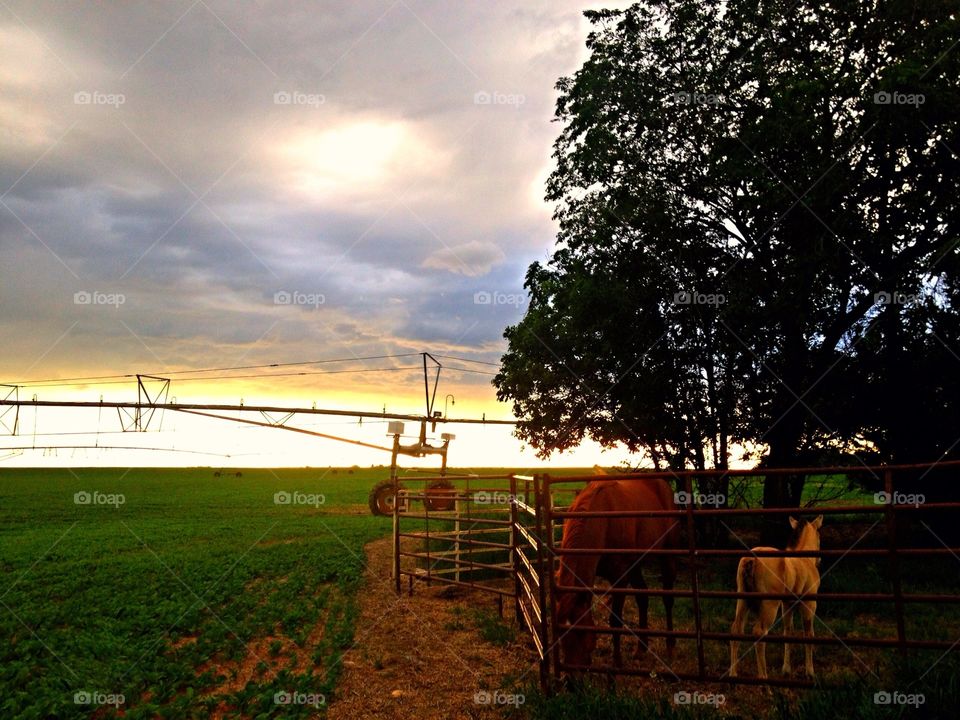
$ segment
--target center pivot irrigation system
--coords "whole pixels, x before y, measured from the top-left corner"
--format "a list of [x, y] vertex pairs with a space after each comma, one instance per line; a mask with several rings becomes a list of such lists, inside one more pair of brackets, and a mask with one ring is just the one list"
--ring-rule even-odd
[[[453, 485], [447, 478], [447, 455], [454, 433], [441, 433], [438, 445], [431, 442], [427, 432], [435, 433], [437, 424], [515, 425], [516, 421], [481, 418], [449, 418], [446, 413], [434, 409], [441, 372], [444, 366], [437, 357], [489, 365], [494, 364], [422, 352], [397, 355], [353, 358], [359, 360], [420, 356], [422, 363], [425, 410], [424, 415], [381, 412], [310, 407], [271, 406], [236, 404], [208, 404], [182, 403], [170, 398], [171, 378], [150, 374], [138, 374], [35, 381], [13, 384], [0, 384], [0, 434], [17, 437], [21, 430], [20, 408], [91, 408], [117, 410], [122, 432], [148, 432], [159, 410], [159, 425], [166, 410], [267, 428], [273, 428], [341, 442], [391, 453], [390, 477], [374, 486], [369, 497], [370, 510], [376, 515], [392, 515], [395, 496], [400, 488], [398, 462], [399, 456], [422, 457], [437, 454], [441, 459], [440, 478], [429, 485], [425, 502], [431, 510], [450, 510], [453, 504]], [[137, 401], [85, 401], [41, 400], [35, 395], [29, 400], [20, 399], [21, 390], [41, 386], [86, 385], [93, 381], [126, 382], [136, 378]], [[387, 437], [392, 437], [392, 445], [380, 445], [287, 424], [297, 415], [324, 415], [388, 421]], [[180, 372], [194, 374], [184, 380], [234, 379], [238, 377], [276, 378], [276, 374], [206, 377], [195, 374], [216, 371], [230, 371], [342, 362], [347, 360], [322, 360], [305, 362], [206, 369]], [[105, 449], [140, 449], [144, 448], [95, 445], [36, 445], [30, 446], [0, 447], [0, 451], [47, 450], [78, 448]], [[419, 423], [419, 434], [415, 442], [403, 444], [404, 421]], [[421, 369], [419, 365], [397, 368], [375, 368], [376, 371]], [[259, 413], [263, 419], [241, 417], [241, 413]], [[313, 374], [309, 371], [283, 374], [299, 376]], [[453, 367], [457, 371], [484, 372], [462, 367]], [[445, 399], [455, 405], [453, 395], [447, 395]], [[167, 447], [149, 449], [171, 451]], [[234, 417], [223, 413], [238, 413]], [[352, 372], [342, 370], [326, 372]]]

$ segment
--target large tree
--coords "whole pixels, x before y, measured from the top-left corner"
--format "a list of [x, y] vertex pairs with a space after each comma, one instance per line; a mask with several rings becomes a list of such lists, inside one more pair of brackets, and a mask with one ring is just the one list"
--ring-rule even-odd
[[[561, 229], [550, 261], [531, 265], [526, 280], [531, 302], [523, 320], [505, 331], [509, 346], [494, 382], [499, 399], [513, 401], [520, 436], [544, 455], [574, 446], [585, 437], [649, 454], [657, 464], [672, 467], [725, 467], [731, 447], [755, 449], [767, 466], [789, 466], [861, 449], [881, 458], [907, 457], [925, 422], [939, 429], [923, 443], [924, 460], [948, 450], [960, 431], [958, 401], [938, 399], [928, 417], [919, 411], [960, 372], [957, 326], [960, 145], [960, 27], [955, 4], [944, 2], [758, 2], [696, 0], [647, 0], [624, 11], [587, 12], [595, 28], [588, 38], [589, 58], [574, 75], [560, 80], [556, 116], [561, 126], [547, 195]], [[770, 482], [768, 503], [797, 503], [801, 484]]]

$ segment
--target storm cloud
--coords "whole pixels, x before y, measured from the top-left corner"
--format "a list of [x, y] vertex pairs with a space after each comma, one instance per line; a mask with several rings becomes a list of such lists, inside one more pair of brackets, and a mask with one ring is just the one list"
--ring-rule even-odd
[[[0, 338], [0, 374], [12, 380], [53, 373], [124, 371], [147, 364], [174, 368], [211, 365], [240, 355], [250, 362], [440, 349], [494, 362], [502, 349], [502, 330], [523, 313], [522, 277], [531, 260], [544, 258], [556, 234], [542, 190], [550, 165], [556, 80], [584, 58], [584, 2], [249, 2], [185, 1], [104, 4], [7, 1], [0, 9]], [[77, 293], [123, 296], [123, 304], [77, 304]], [[283, 303], [286, 296], [314, 301]]]

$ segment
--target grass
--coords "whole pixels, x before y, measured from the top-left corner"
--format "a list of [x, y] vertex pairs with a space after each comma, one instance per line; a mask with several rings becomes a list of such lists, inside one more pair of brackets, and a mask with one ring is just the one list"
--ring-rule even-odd
[[[532, 684], [523, 688], [524, 703], [521, 707], [521, 715], [529, 720], [575, 720], [579, 718], [603, 718], [607, 720], [685, 720], [722, 717], [761, 717], [767, 720], [812, 720], [842, 717], [848, 720], [930, 720], [955, 718], [960, 697], [960, 663], [953, 657], [933, 667], [923, 661], [914, 660], [895, 664], [887, 674], [876, 678], [858, 679], [842, 685], [824, 686], [805, 692], [773, 690], [755, 696], [753, 708], [732, 707], [734, 699], [728, 689], [701, 692], [699, 705], [683, 704], [696, 689], [664, 684], [654, 696], [603, 687], [595, 683], [583, 683], [575, 690], [566, 690], [547, 696]], [[891, 693], [898, 687], [902, 704], [885, 704], [876, 701], [885, 693]]]
[[516, 628], [514, 624], [505, 622], [498, 614], [489, 609], [472, 609], [473, 620], [482, 638], [487, 642], [500, 646], [507, 646], [516, 639]]
[[[245, 470], [242, 476], [214, 476], [210, 469], [22, 470], [0, 472], [0, 632], [6, 640], [0, 648], [0, 715], [6, 718], [87, 718], [95, 708], [74, 702], [77, 693], [125, 699], [119, 707], [128, 718], [205, 717], [217, 705], [248, 716], [309, 716], [312, 707], [274, 705], [274, 695], [283, 691], [332, 695], [338, 674], [340, 653], [351, 644], [365, 543], [389, 532], [389, 519], [341, 512], [364, 504], [369, 488], [383, 473], [334, 474], [320, 470]], [[322, 505], [276, 505], [275, 492], [324, 495]], [[75, 504], [74, 494], [84, 492], [97, 499], [91, 504]], [[118, 714], [108, 705], [101, 716]]]

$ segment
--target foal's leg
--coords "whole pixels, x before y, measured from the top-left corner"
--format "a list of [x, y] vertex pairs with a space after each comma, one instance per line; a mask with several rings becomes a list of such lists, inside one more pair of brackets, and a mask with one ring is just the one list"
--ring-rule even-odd
[[[611, 597], [609, 623], [612, 629], [617, 629], [622, 628], [624, 624], [623, 619], [623, 612], [625, 601], [625, 595], [620, 593], [614, 593]], [[618, 667], [622, 667], [621, 644], [621, 633], [614, 632], [612, 636], [614, 666]], [[618, 585], [612, 589], [621, 589]]]
[[[731, 626], [730, 632], [733, 634], [742, 634], [747, 614], [747, 608], [746, 601], [742, 599], [737, 599], [735, 618]], [[730, 640], [730, 668], [728, 673], [730, 677], [737, 677], [737, 669], [739, 656], [738, 653], [739, 641], [735, 640]]]
[[[812, 639], [814, 636], [814, 623], [817, 601], [805, 601], [801, 603], [801, 611], [803, 623], [803, 632], [805, 639]], [[813, 653], [813, 645], [810, 643], [805, 643], [805, 672], [808, 677], [814, 678]]]
[[[788, 601], [782, 601], [783, 633], [785, 637], [791, 634], [793, 626], [793, 604], [788, 604]], [[784, 642], [784, 656], [782, 668], [783, 674], [790, 675], [792, 671], [790, 656], [790, 645]]]
[[759, 636], [756, 646], [757, 661], [758, 669], [758, 678], [768, 678], [765, 652], [766, 648], [765, 637], [776, 618], [779, 602], [774, 600], [762, 600], [759, 617], [756, 624], [756, 630]]

